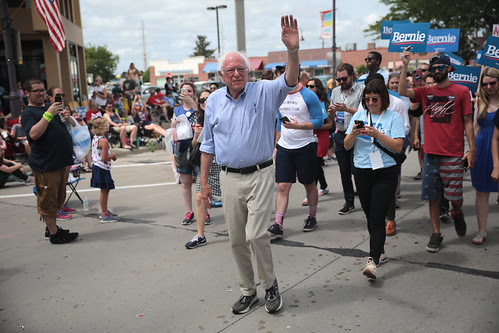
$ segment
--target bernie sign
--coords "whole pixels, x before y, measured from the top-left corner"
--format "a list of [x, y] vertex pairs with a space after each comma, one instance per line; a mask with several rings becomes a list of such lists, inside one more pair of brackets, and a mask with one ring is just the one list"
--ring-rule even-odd
[[490, 67], [499, 68], [499, 37], [488, 36], [485, 46], [481, 54], [481, 56], [478, 62], [482, 65]]
[[390, 40], [391, 38], [392, 33], [393, 25], [397, 23], [410, 23], [410, 21], [406, 20], [402, 20], [400, 21], [382, 21], [381, 28], [381, 39], [383, 39]]
[[430, 23], [404, 23], [402, 24], [394, 24], [392, 34], [389, 45], [388, 52], [401, 52], [408, 46], [412, 46], [411, 52], [416, 53], [425, 53], [429, 31]]
[[449, 56], [451, 64], [454, 66], [457, 65], [463, 65], [464, 60], [458, 56], [452, 53], [444, 53], [448, 56]]
[[453, 65], [453, 67], [456, 69], [448, 74], [449, 80], [453, 83], [461, 85], [468, 87], [471, 92], [477, 92], [478, 88], [479, 79], [481, 71], [481, 68], [477, 67], [473, 67]]
[[457, 52], [459, 45], [459, 39], [460, 29], [430, 29], [427, 44], [427, 52]]

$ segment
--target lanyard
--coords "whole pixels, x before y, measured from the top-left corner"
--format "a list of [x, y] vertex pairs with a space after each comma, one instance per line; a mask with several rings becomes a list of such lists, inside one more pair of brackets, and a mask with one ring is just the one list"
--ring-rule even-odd
[[[374, 127], [375, 128], [377, 128], [385, 112], [384, 110], [380, 115], [376, 124]], [[372, 148], [373, 152], [375, 151], [374, 146], [374, 139], [375, 141], [374, 135], [372, 138], [371, 136]], [[372, 126], [372, 121], [371, 114], [368, 110], [369, 114], [369, 126]]]

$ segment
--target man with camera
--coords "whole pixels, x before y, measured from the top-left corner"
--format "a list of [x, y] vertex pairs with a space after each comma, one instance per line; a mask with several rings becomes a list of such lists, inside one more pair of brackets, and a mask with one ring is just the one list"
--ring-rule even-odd
[[57, 101], [51, 104], [45, 104], [45, 96], [46, 92], [43, 82], [37, 79], [29, 79], [24, 84], [25, 93], [28, 99], [28, 106], [24, 109], [22, 117], [22, 124], [31, 147], [31, 153], [29, 157], [29, 164], [34, 174], [37, 197], [37, 206], [38, 212], [46, 224], [51, 244], [61, 244], [70, 242], [77, 238], [78, 233], [72, 233], [57, 226], [56, 221], [57, 211], [63, 206], [66, 194], [66, 167], [73, 164], [72, 151], [73, 153], [72, 139], [62, 119], [63, 118], [67, 121], [70, 117], [69, 110], [62, 110], [62, 101]]

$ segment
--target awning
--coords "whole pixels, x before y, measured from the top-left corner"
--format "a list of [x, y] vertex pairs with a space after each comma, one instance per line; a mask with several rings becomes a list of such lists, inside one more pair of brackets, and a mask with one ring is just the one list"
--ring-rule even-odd
[[202, 71], [204, 73], [216, 73], [218, 69], [218, 63], [216, 62], [209, 62], [211, 63], [206, 63], [206, 64]]
[[265, 67], [264, 69], [267, 70], [271, 70], [275, 68], [277, 66], [284, 66], [285, 62], [280, 62], [276, 63], [268, 63]]
[[260, 70], [262, 69], [262, 65], [263, 61], [260, 59], [250, 59], [250, 70]]
[[300, 65], [302, 66], [300, 67], [306, 69], [313, 68], [322, 68], [331, 67], [329, 66], [328, 65], [327, 60], [313, 60], [309, 61], [302, 61]]

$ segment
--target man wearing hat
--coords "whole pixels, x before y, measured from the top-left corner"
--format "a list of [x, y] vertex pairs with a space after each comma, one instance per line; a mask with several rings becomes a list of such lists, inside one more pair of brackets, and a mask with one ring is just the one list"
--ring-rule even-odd
[[[463, 171], [472, 167], [476, 158], [476, 151], [472, 120], [471, 98], [468, 88], [450, 82], [448, 74], [454, 70], [447, 55], [441, 54], [435, 54], [430, 61], [430, 71], [433, 75], [436, 85], [431, 87], [422, 87], [413, 89], [407, 88], [407, 68], [411, 58], [410, 47], [407, 47], [402, 54], [403, 66], [401, 72], [398, 94], [411, 98], [412, 102], [422, 103], [422, 108], [424, 124], [425, 148], [422, 177], [422, 200], [428, 200], [433, 231], [426, 249], [430, 252], [439, 252], [443, 238], [440, 232], [439, 205], [440, 194], [443, 188], [444, 197], [452, 203], [452, 217], [457, 235], [463, 237], [466, 233], [466, 225], [461, 207], [463, 202], [462, 189]], [[470, 150], [463, 154], [464, 148], [463, 132], [465, 133]]]

